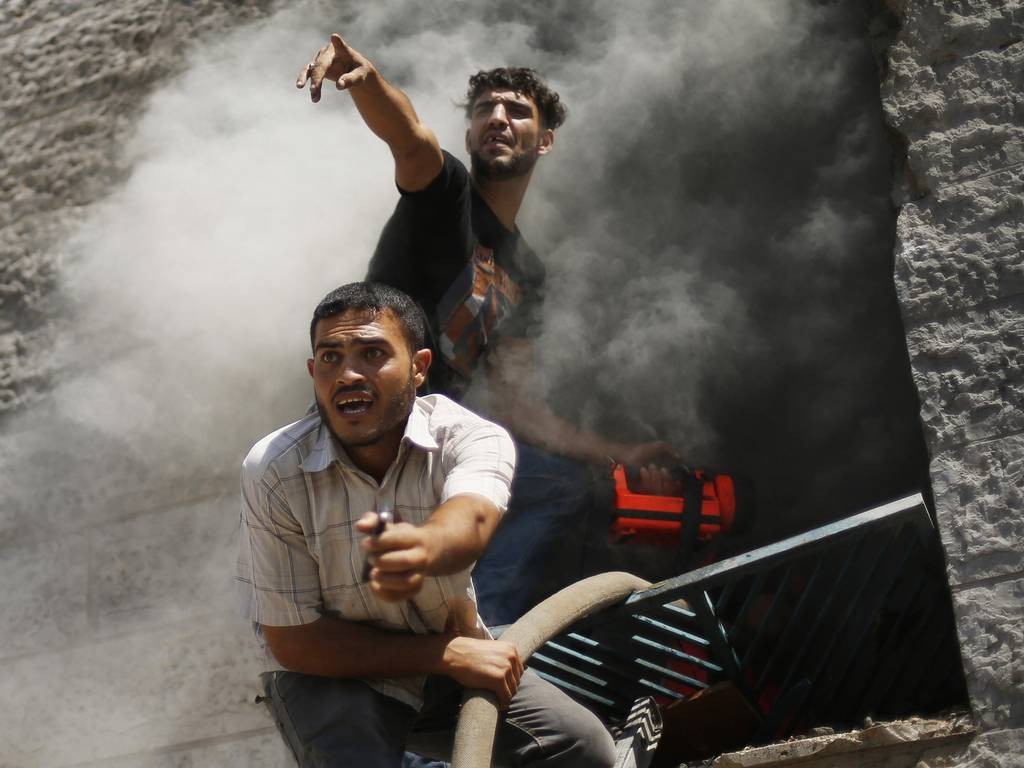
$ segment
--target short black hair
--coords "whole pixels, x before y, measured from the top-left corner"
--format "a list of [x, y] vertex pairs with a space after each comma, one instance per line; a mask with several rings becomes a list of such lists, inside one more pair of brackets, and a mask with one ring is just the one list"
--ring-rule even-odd
[[462, 105], [465, 111], [467, 119], [471, 118], [473, 105], [480, 95], [489, 90], [510, 90], [527, 95], [537, 105], [544, 127], [555, 130], [563, 124], [567, 115], [567, 109], [557, 93], [550, 89], [533, 69], [502, 67], [484, 71], [480, 71], [470, 77], [465, 101]]
[[412, 352], [425, 348], [426, 332], [426, 321], [423, 311], [413, 299], [403, 292], [386, 284], [367, 282], [355, 282], [338, 287], [326, 295], [315, 308], [310, 326], [310, 337], [311, 345], [315, 350], [315, 333], [317, 322], [322, 319], [342, 314], [351, 310], [367, 310], [377, 313], [388, 310], [397, 318]]

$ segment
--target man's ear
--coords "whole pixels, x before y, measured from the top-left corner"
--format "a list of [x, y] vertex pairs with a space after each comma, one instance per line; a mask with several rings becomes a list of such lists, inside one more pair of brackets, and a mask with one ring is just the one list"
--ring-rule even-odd
[[468, 154], [470, 151], [470, 131], [467, 127], [464, 137], [465, 150]]
[[314, 360], [310, 357], [307, 361], [307, 371], [312, 378], [314, 374]]
[[555, 140], [555, 132], [551, 129], [544, 129], [540, 135], [538, 145], [538, 154], [545, 155], [552, 150]]
[[423, 384], [427, 377], [427, 373], [432, 361], [432, 350], [425, 348], [414, 352], [412, 360], [414, 373], [413, 378], [415, 386], [417, 389]]

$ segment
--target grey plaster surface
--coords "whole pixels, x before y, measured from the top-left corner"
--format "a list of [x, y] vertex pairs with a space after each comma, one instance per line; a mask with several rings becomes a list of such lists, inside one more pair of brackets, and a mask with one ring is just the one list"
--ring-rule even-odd
[[89, 635], [88, 610], [89, 548], [87, 532], [70, 532], [45, 542], [0, 548], [0, 583], [17, 585], [17, 589], [0, 592], [0, 659], [64, 647]]
[[20, 768], [62, 766], [167, 748], [179, 744], [246, 732], [267, 726], [269, 718], [253, 700], [257, 690], [252, 671], [260, 665], [246, 640], [248, 626], [225, 622], [221, 616], [208, 616], [184, 623], [85, 644], [51, 653], [39, 653], [7, 661], [0, 689], [0, 717], [8, 730], [2, 750], [5, 763]]
[[979, 734], [966, 747], [953, 750], [939, 748], [926, 752], [914, 768], [1021, 768], [1024, 764], [1024, 729], [1003, 729]]
[[[227, 455], [218, 463], [203, 464], [204, 472], [196, 472], [189, 455], [175, 455], [176, 451], [156, 439], [148, 444], [137, 436], [78, 420], [52, 405], [31, 409], [7, 421], [0, 437], [0, 463], [10, 481], [0, 513], [0, 547], [18, 547], [50, 541], [57, 531], [61, 536], [155, 512], [200, 498], [233, 493], [238, 489], [235, 468], [241, 460]], [[84, 396], [77, 384], [57, 400]]]
[[93, 3], [17, 0], [0, 6], [0, 61], [8, 75], [0, 84], [0, 126], [4, 138], [0, 153], [0, 412], [21, 407], [48, 382], [47, 356], [54, 336], [45, 332], [55, 314], [45, 301], [54, 288], [60, 258], [60, 241], [78, 218], [81, 207], [102, 198], [126, 171], [123, 147], [153, 84], [181, 69], [188, 46], [196, 40], [261, 16], [271, 4], [268, 0], [206, 0], [194, 3], [169, 3], [153, 0]]
[[[895, 275], [926, 437], [932, 457], [931, 472], [939, 525], [951, 580], [957, 585], [954, 600], [971, 702], [982, 729], [1012, 736], [985, 735], [964, 762], [971, 765], [1020, 764], [1019, 733], [1023, 703], [1021, 655], [1024, 648], [1021, 582], [1024, 560], [1021, 542], [1024, 477], [1021, 462], [1021, 434], [1024, 429], [1024, 296], [1022, 290], [1024, 227], [1024, 7], [1018, 0], [1004, 2], [924, 0], [891, 3], [903, 13], [903, 25], [889, 54], [883, 97], [886, 119], [907, 143], [907, 166], [895, 197], [904, 204], [897, 222]], [[987, 747], [1008, 740], [1015, 754]]]
[[225, 620], [222, 615], [197, 615], [190, 620], [77, 645], [52, 652], [35, 653], [4, 662], [0, 688], [0, 722], [4, 723], [5, 736], [0, 757], [2, 764], [24, 768], [52, 768], [156, 750], [253, 731], [268, 726], [269, 718], [253, 699], [258, 690], [253, 672], [260, 668], [247, 623]]
[[101, 632], [122, 631], [154, 623], [187, 619], [197, 612], [229, 614], [233, 611], [232, 568], [237, 548], [237, 494], [181, 506], [166, 508], [133, 518], [116, 525], [95, 527], [90, 533], [90, 612], [95, 628]]
[[138, 754], [81, 764], [74, 768], [224, 768], [228, 766], [266, 766], [270, 768], [291, 768], [294, 762], [286, 747], [272, 726], [229, 739], [216, 739], [203, 743], [156, 753]]
[[1024, 296], [1016, 296], [994, 306], [969, 310], [960, 314], [929, 320], [907, 330], [908, 345], [916, 383], [921, 397], [921, 415], [927, 437], [934, 450], [942, 450], [952, 446], [1024, 430]]
[[[231, 593], [237, 502], [237, 457], [222, 448], [239, 437], [202, 438], [191, 448], [154, 439], [167, 412], [148, 422], [135, 402], [137, 383], [123, 381], [123, 361], [158, 370], [137, 351], [120, 346], [91, 360], [100, 377], [80, 374], [69, 384], [64, 373], [75, 356], [73, 334], [57, 352], [60, 330], [55, 288], [68, 259], [65, 238], [129, 170], [125, 146], [153, 86], [181, 69], [190, 44], [262, 15], [271, 3], [258, 1], [167, 3], [157, 0], [98, 3], [17, 0], [0, 4], [0, 57], [6, 73], [0, 88], [0, 412], [7, 412], [0, 438], [0, 582], [9, 586], [0, 595], [0, 767], [49, 768], [84, 764], [143, 767], [284, 766], [290, 763], [266, 713], [253, 701], [262, 664], [248, 624], [233, 616]], [[164, 390], [162, 397], [190, 410], [188, 399]], [[51, 390], [48, 401], [36, 401], [35, 391]]]
[[710, 768], [762, 768], [792, 766], [811, 768], [923, 768], [928, 766], [955, 765], [957, 760], [967, 754], [976, 732], [968, 717], [960, 713], [944, 718], [911, 718], [901, 721], [865, 724], [863, 728], [841, 733], [832, 733], [830, 729], [824, 729], [827, 733], [801, 736], [766, 746], [748, 748], [737, 752], [724, 754], [710, 761]]
[[910, 322], [917, 322], [936, 314], [943, 315], [964, 310], [979, 304], [1020, 294], [1024, 289], [1024, 229], [1020, 225], [1024, 210], [1024, 167], [1022, 163], [971, 181], [940, 187], [927, 201], [907, 203], [902, 210], [898, 225], [899, 238], [896, 250], [896, 279], [905, 318]]
[[954, 609], [957, 614], [965, 672], [972, 695], [972, 706], [981, 726], [991, 730], [1024, 727], [1024, 575], [954, 591]]
[[1007, 514], [1007, 510], [1024, 511], [1024, 436], [1017, 434], [950, 449], [936, 455], [933, 466], [933, 488], [940, 532], [947, 554], [948, 577], [951, 583], [958, 585], [1019, 573], [1021, 566], [1021, 544], [1024, 540], [1024, 514]]

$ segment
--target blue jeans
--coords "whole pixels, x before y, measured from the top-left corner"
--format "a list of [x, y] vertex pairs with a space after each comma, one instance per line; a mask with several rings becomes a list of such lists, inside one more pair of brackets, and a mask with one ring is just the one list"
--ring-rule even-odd
[[[406, 745], [419, 754], [449, 760], [463, 688], [449, 678], [434, 676], [427, 679], [423, 708], [418, 714], [413, 708], [381, 694], [361, 680], [318, 677], [291, 672], [267, 672], [262, 677], [266, 703], [281, 734], [301, 768], [400, 768]], [[528, 669], [508, 710], [500, 718], [494, 746], [494, 765], [534, 766], [538, 768], [611, 768], [615, 760], [614, 741], [596, 716]]]
[[[529, 445], [517, 442], [517, 465], [512, 485], [510, 505], [485, 553], [472, 572], [480, 614], [487, 626], [509, 625], [546, 597], [580, 577], [584, 543], [579, 534], [586, 530], [591, 484], [591, 474], [584, 465]], [[561, 566], [562, 574], [552, 573], [552, 563]]]

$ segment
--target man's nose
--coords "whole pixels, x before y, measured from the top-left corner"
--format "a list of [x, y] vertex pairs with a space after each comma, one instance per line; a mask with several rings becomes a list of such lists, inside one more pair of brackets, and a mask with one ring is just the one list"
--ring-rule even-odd
[[339, 384], [348, 386], [361, 383], [365, 380], [365, 376], [362, 370], [356, 365], [345, 360], [337, 369], [336, 379]]
[[505, 125], [508, 123], [506, 110], [503, 104], [498, 103], [494, 105], [489, 117], [489, 124], [496, 125]]

